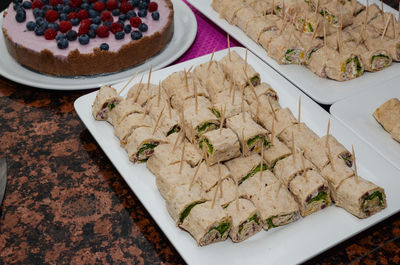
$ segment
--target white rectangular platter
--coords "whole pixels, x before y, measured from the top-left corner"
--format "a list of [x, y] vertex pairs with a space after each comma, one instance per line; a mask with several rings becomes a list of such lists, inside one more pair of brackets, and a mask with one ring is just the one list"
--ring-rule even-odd
[[393, 139], [388, 132], [384, 130], [380, 124], [375, 119], [372, 114], [377, 108], [389, 99], [395, 97], [400, 99], [400, 77], [389, 82], [385, 82], [379, 85], [379, 87], [369, 89], [361, 94], [347, 98], [336, 103], [331, 106], [331, 111], [332, 115], [342, 122], [356, 134], [399, 169], [400, 169], [400, 143]]
[[[224, 19], [219, 17], [219, 15], [211, 6], [212, 0], [188, 0], [188, 2], [224, 30], [268, 64], [309, 96], [319, 103], [329, 105], [339, 100], [356, 94], [370, 87], [374, 87], [383, 80], [388, 80], [396, 77], [400, 77], [400, 63], [396, 63], [380, 72], [372, 73], [365, 72], [361, 77], [351, 80], [343, 82], [320, 78], [309, 70], [307, 67], [298, 65], [280, 65], [275, 60], [268, 56], [266, 50], [260, 45], [255, 42], [249, 37], [238, 27], [231, 25]], [[397, 11], [385, 4], [383, 10], [392, 12], [397, 15]], [[370, 4], [377, 3], [380, 7], [380, 1], [376, 0], [369, 0]], [[365, 4], [366, 0], [362, 0], [361, 3]]]
[[[330, 115], [317, 104], [299, 90], [253, 54], [249, 52], [248, 61], [260, 74], [262, 81], [269, 83], [277, 92], [282, 106], [290, 108], [296, 117], [300, 95], [302, 100], [302, 107], [301, 116], [303, 121], [320, 136], [324, 134], [329, 118], [331, 118], [331, 130], [333, 135], [348, 148], [353, 144], [357, 153], [359, 175], [374, 182], [385, 189], [387, 195], [388, 207], [381, 212], [367, 219], [361, 220], [348, 213], [343, 209], [333, 206], [286, 226], [262, 232], [241, 243], [234, 244], [229, 240], [204, 247], [199, 247], [194, 239], [186, 232], [177, 227], [168, 213], [164, 201], [159, 193], [155, 183], [155, 177], [147, 169], [145, 164], [134, 164], [130, 162], [125, 151], [120, 145], [118, 140], [114, 135], [112, 126], [105, 121], [97, 121], [92, 117], [91, 108], [96, 95], [96, 91], [76, 99], [74, 106], [79, 116], [126, 182], [142, 203], [187, 263], [193, 264], [292, 264], [304, 261], [371, 226], [400, 210], [400, 193], [396, 190], [400, 183], [400, 172], [369, 146], [364, 143], [353, 133]], [[210, 55], [201, 57], [162, 69], [152, 73], [152, 83], [156, 83], [174, 72], [209, 61]], [[214, 59], [218, 60], [228, 53], [226, 49], [215, 53]], [[234, 48], [243, 58], [245, 54], [245, 48]], [[123, 87], [122, 83], [114, 86], [118, 91]], [[139, 77], [132, 81], [139, 82]], [[123, 97], [128, 92], [124, 90]], [[143, 80], [147, 80], [146, 74]]]

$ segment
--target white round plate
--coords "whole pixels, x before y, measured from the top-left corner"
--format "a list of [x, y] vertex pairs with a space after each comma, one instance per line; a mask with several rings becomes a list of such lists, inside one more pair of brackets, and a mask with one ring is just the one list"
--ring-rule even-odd
[[[179, 0], [172, 0], [174, 7], [174, 34], [172, 39], [168, 45], [158, 54], [145, 62], [137, 66], [121, 72], [105, 75], [100, 75], [84, 77], [56, 77], [35, 72], [18, 64], [9, 54], [5, 45], [4, 37], [2, 33], [0, 35], [0, 75], [1, 75], [13, 81], [29, 86], [53, 90], [72, 90], [87, 89], [99, 87], [105, 84], [113, 84], [130, 78], [134, 73], [147, 71], [152, 64], [153, 70], [162, 68], [170, 64], [180, 57], [192, 44], [197, 34], [197, 24], [195, 16], [189, 7], [183, 2]], [[0, 12], [0, 24], [2, 24], [3, 15]]]

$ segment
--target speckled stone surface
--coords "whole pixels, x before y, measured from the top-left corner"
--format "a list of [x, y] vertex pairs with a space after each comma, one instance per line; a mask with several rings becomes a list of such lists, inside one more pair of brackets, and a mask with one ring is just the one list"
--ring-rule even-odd
[[[20, 85], [0, 77], [0, 157], [6, 156], [8, 163], [7, 188], [4, 200], [0, 208], [0, 265], [5, 264], [181, 264], [185, 263], [110, 162], [78, 117], [73, 107], [73, 102], [80, 96], [91, 91], [47, 91]], [[309, 264], [393, 264], [400, 263], [400, 213], [357, 235], [308, 261]]]

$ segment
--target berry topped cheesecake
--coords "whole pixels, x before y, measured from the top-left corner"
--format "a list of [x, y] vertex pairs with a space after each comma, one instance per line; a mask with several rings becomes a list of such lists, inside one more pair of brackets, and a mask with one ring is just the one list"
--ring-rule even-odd
[[26, 67], [45, 74], [60, 76], [76, 76], [100, 74], [117, 72], [141, 63], [158, 53], [168, 44], [172, 37], [174, 29], [173, 20], [173, 7], [170, 0], [13, 0], [4, 14], [2, 27], [8, 52], [18, 62]]

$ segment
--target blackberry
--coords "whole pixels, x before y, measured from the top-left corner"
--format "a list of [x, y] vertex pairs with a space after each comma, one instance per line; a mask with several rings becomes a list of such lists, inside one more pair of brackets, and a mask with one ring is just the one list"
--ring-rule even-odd
[[35, 30], [36, 26], [36, 23], [34, 21], [30, 21], [26, 24], [26, 28], [30, 31], [31, 31]]
[[138, 40], [142, 38], [142, 33], [139, 31], [136, 30], [131, 33], [131, 38], [134, 40]]
[[88, 36], [91, 38], [95, 38], [96, 36], [96, 30], [90, 29], [88, 33]]
[[67, 39], [64, 38], [57, 41], [57, 47], [60, 49], [66, 49], [68, 47], [69, 43]]
[[32, 7], [32, 3], [29, 1], [25, 1], [24, 3], [23, 1], [22, 7], [26, 9], [31, 9]]
[[120, 14], [120, 10], [119, 9], [116, 9], [112, 10], [112, 15], [115, 16], [119, 16]]
[[37, 25], [34, 31], [37, 36], [43, 36], [44, 34], [45, 29], [42, 27]]
[[124, 32], [128, 34], [129, 33], [130, 33], [132, 29], [131, 25], [128, 24], [124, 26]]
[[135, 11], [133, 10], [131, 10], [127, 12], [126, 15], [128, 18], [128, 19], [132, 17], [136, 17], [137, 15]]
[[22, 8], [20, 11], [19, 9], [16, 13], [16, 16], [15, 17], [17, 21], [17, 22], [21, 23], [25, 21], [26, 19], [26, 13]]
[[152, 16], [153, 20], [159, 20], [160, 16], [159, 12], [158, 11], [154, 11], [156, 12], [153, 12], [151, 16]]
[[80, 24], [80, 19], [78, 18], [72, 18], [70, 21], [73, 26], [76, 26]]
[[89, 14], [89, 18], [93, 18], [91, 19], [98, 17], [100, 15], [99, 12], [95, 11], [97, 10], [90, 9], [88, 12]]
[[66, 38], [70, 41], [75, 41], [77, 39], [77, 35], [78, 35], [76, 31], [72, 30], [69, 30], [66, 34]]
[[68, 19], [68, 15], [64, 13], [61, 13], [59, 16], [59, 20], [62, 21], [67, 21]]
[[49, 23], [47, 27], [47, 28], [51, 28], [57, 31], [59, 30], [59, 25], [56, 23]]
[[144, 23], [140, 24], [140, 25], [138, 29], [142, 32], [146, 32], [148, 29], [148, 28], [147, 24]]
[[146, 17], [147, 15], [147, 10], [145, 9], [139, 9], [138, 14], [139, 17]]
[[97, 25], [101, 24], [101, 20], [100, 16], [96, 16], [98, 17], [92, 18], [92, 22], [93, 24], [97, 24]]
[[89, 43], [89, 39], [90, 40], [88, 35], [86, 34], [82, 34], [84, 35], [79, 36], [79, 43], [83, 45], [85, 45]]
[[122, 31], [121, 31], [119, 33], [118, 31], [115, 35], [115, 38], [118, 40], [124, 39], [125, 35], [126, 34]]
[[35, 18], [40, 17], [44, 17], [44, 13], [41, 9], [37, 8], [36, 7], [33, 11], [33, 14]]
[[102, 43], [100, 46], [100, 50], [108, 51], [109, 49], [109, 45], [106, 43]]

